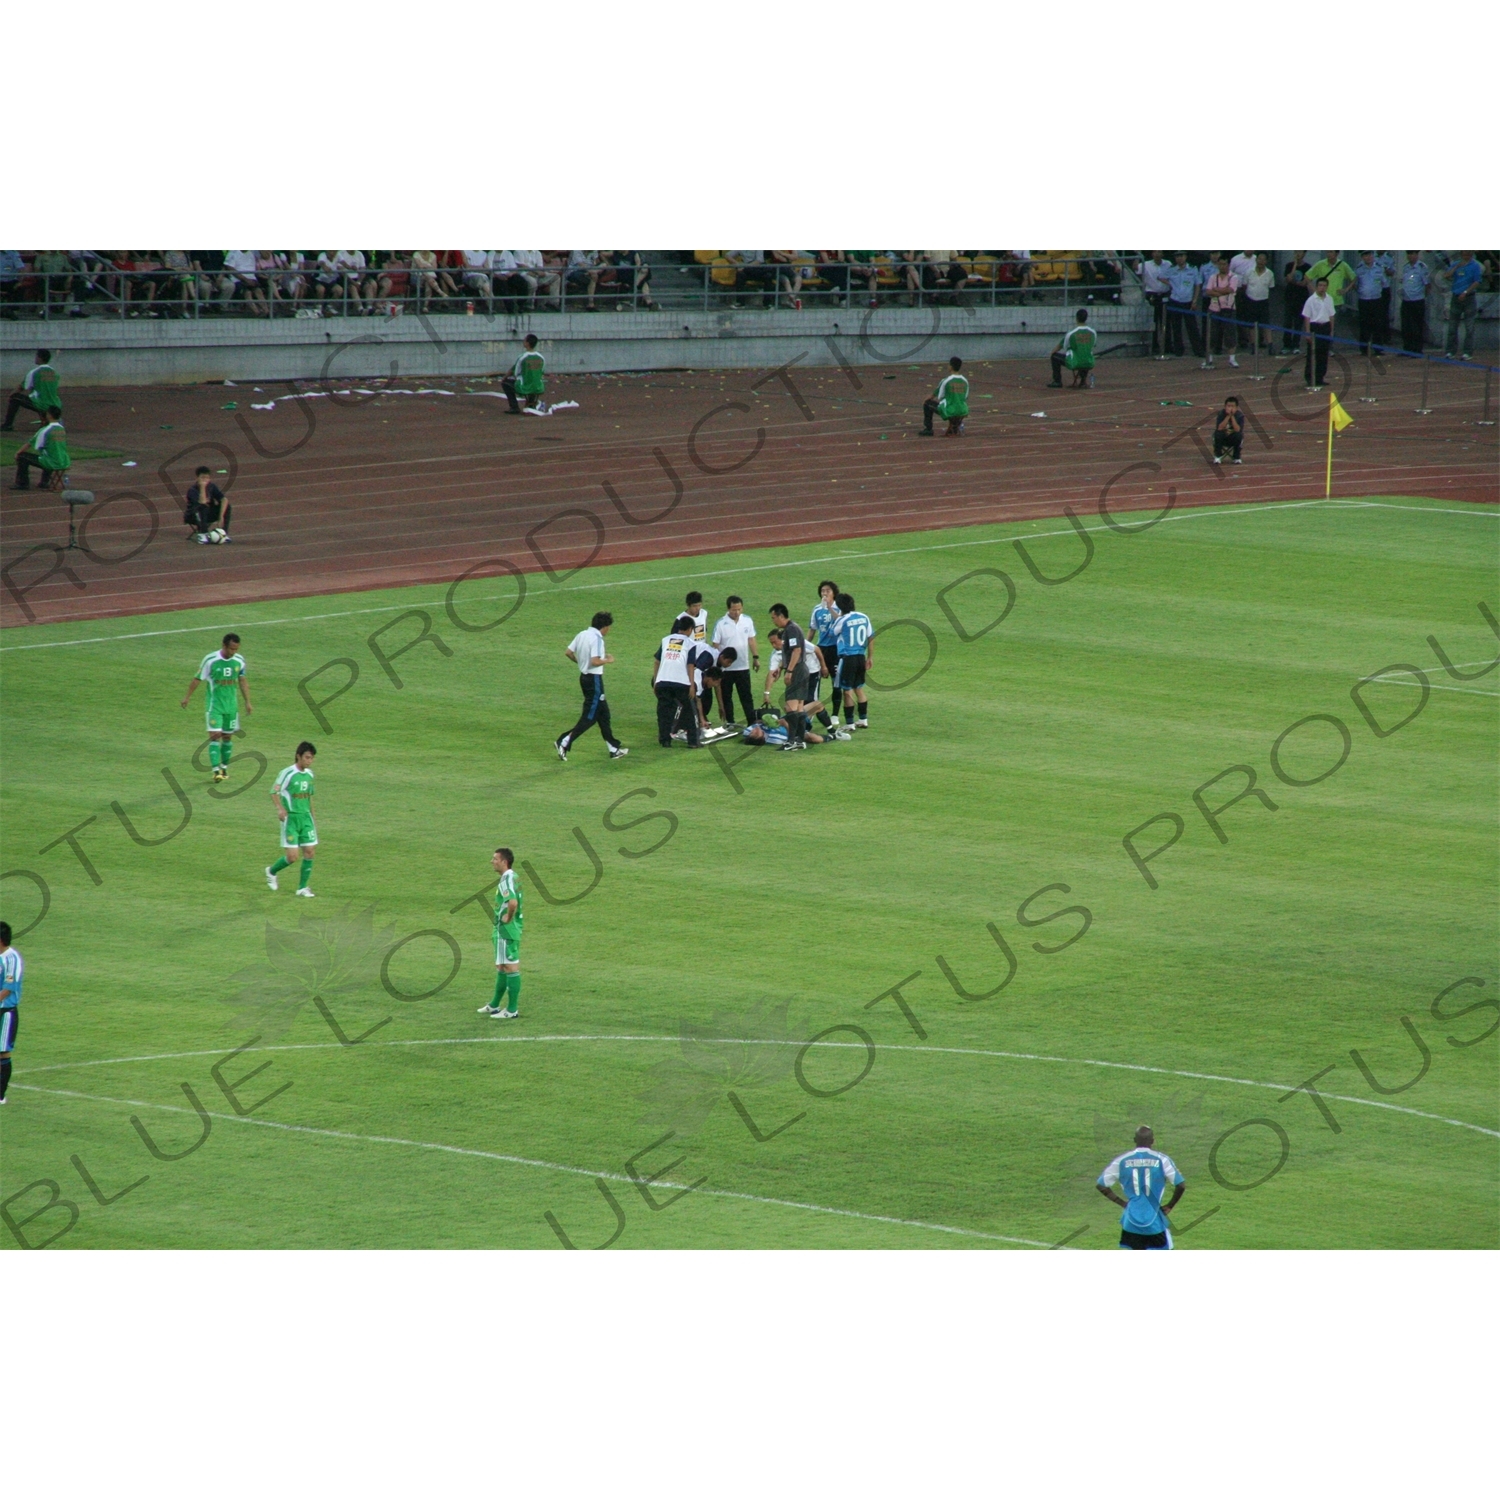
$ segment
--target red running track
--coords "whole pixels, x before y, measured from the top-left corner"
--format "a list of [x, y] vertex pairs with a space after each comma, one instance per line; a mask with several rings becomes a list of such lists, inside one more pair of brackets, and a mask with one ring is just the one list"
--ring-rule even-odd
[[[1174, 487], [1178, 506], [1303, 499], [1323, 493], [1326, 398], [1306, 395], [1298, 371], [1253, 383], [1248, 369], [1201, 372], [1193, 361], [1103, 360], [1095, 390], [1048, 389], [1049, 368], [1030, 361], [972, 365], [973, 413], [960, 439], [918, 437], [921, 403], [938, 379], [938, 366], [859, 368], [859, 390], [841, 370], [793, 370], [796, 394], [758, 370], [555, 378], [547, 397], [580, 405], [547, 418], [507, 415], [493, 383], [460, 379], [409, 384], [454, 395], [327, 395], [288, 402], [286, 385], [64, 390], [72, 447], [120, 450], [121, 457], [77, 463], [72, 482], [97, 494], [82, 551], [42, 582], [61, 554], [33, 548], [66, 539], [66, 511], [54, 494], [5, 492], [0, 510], [0, 623], [56, 622], [450, 580], [482, 560], [499, 556], [525, 572], [787, 544], [1095, 511], [1107, 483], [1111, 513], [1156, 509]], [[1429, 370], [1428, 415], [1419, 415], [1421, 369], [1397, 359], [1368, 377], [1373, 403], [1362, 402], [1363, 363], [1343, 401], [1357, 424], [1336, 440], [1334, 495], [1416, 495], [1473, 503], [1500, 502], [1496, 427], [1479, 425], [1485, 410], [1483, 372], [1439, 365]], [[233, 546], [198, 547], [180, 524], [181, 497], [198, 462], [220, 470], [234, 505]], [[1236, 392], [1254, 415], [1240, 468], [1213, 468], [1198, 446], [1223, 395]]]

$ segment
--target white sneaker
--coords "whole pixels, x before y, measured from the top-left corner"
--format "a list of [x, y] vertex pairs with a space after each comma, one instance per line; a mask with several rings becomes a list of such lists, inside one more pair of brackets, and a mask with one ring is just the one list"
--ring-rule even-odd
[[856, 727], [860, 729], [869, 729], [868, 719], [861, 719], [857, 720]]
[[273, 892], [279, 889], [278, 879], [270, 867], [265, 867], [265, 876], [269, 887]]
[[1214, 456], [1212, 459], [1212, 463], [1215, 465], [1219, 465], [1223, 462], [1220, 456]]
[[672, 733], [671, 738], [675, 741], [686, 741], [688, 737], [686, 731], [679, 730]]
[[313, 898], [316, 894], [308, 888], [299, 888], [293, 893], [299, 897]]
[[499, 1019], [506, 1020], [518, 1018], [519, 1012], [506, 1010], [493, 1010], [490, 1013], [492, 1019]]
[[609, 752], [610, 758], [615, 759], [624, 758], [629, 752], [628, 747], [622, 746], [611, 748]]
[[852, 739], [852, 735], [848, 730], [841, 728], [835, 728], [832, 733], [832, 738], [837, 741], [848, 741]]
[[1237, 359], [1235, 355], [1231, 355], [1228, 361], [1230, 368], [1239, 368]]
[[501, 1013], [499, 1009], [486, 1004], [478, 1008], [477, 1014], [493, 1017], [500, 1015]]
[[207, 535], [199, 533], [195, 537], [196, 542], [201, 545], [207, 545], [208, 543]]
[[557, 753], [559, 759], [565, 762], [567, 759], [568, 746], [560, 738], [554, 742], [554, 747]]

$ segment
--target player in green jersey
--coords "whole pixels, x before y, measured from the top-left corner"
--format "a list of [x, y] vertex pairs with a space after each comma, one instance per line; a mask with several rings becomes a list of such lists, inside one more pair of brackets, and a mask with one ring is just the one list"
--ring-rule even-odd
[[525, 407], [539, 409], [545, 388], [545, 362], [537, 347], [538, 341], [536, 334], [528, 333], [524, 339], [524, 351], [515, 363], [512, 373], [502, 379], [502, 389], [507, 397], [509, 414], [521, 414], [522, 406], [517, 399], [518, 395], [525, 398]]
[[244, 659], [238, 652], [240, 637], [233, 633], [227, 633], [218, 651], [205, 656], [181, 704], [185, 709], [200, 681], [207, 683], [206, 722], [209, 738], [209, 758], [215, 783], [228, 779], [233, 735], [239, 731], [239, 697], [243, 694], [246, 716], [252, 712]]
[[310, 898], [314, 895], [309, 886], [314, 855], [318, 840], [312, 810], [314, 783], [312, 764], [317, 752], [311, 742], [303, 741], [298, 745], [293, 763], [278, 776], [271, 793], [281, 824], [281, 842], [283, 853], [275, 864], [264, 869], [267, 882], [272, 891], [278, 889], [278, 874], [292, 864], [294, 853], [301, 859], [299, 885], [294, 895]]
[[50, 364], [51, 352], [46, 349], [37, 349], [35, 366], [23, 377], [21, 383], [10, 397], [4, 421], [0, 426], [0, 431], [13, 431], [18, 410], [27, 409], [36, 414], [44, 426], [48, 418], [48, 411], [54, 409], [61, 413], [58, 374]]
[[492, 1001], [480, 1007], [478, 1013], [494, 1019], [512, 1019], [517, 1017], [521, 982], [520, 971], [520, 946], [522, 931], [522, 893], [514, 869], [514, 855], [512, 849], [503, 846], [496, 849], [492, 858], [492, 867], [500, 876], [494, 907], [494, 929], [497, 973]]

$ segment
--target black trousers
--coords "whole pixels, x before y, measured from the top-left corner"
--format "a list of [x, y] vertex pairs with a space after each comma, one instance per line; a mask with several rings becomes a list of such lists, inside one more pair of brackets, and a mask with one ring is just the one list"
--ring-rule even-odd
[[1426, 304], [1424, 299], [1402, 300], [1400, 313], [1403, 348], [1406, 353], [1420, 355], [1424, 351], [1425, 317]]
[[1151, 305], [1153, 312], [1153, 321], [1151, 347], [1151, 354], [1154, 356], [1165, 352], [1165, 308], [1168, 294], [1162, 293], [1146, 293], [1146, 301]]
[[[518, 413], [522, 410], [517, 397], [516, 381], [514, 376], [504, 376], [501, 382], [503, 392], [508, 400], [510, 413]], [[526, 405], [531, 406], [537, 405], [540, 401], [540, 396], [535, 394], [526, 396]]]
[[35, 468], [40, 472], [44, 486], [53, 471], [46, 468], [35, 453], [27, 449], [22, 449], [17, 453], [14, 485], [16, 489], [30, 489], [29, 469]]
[[1312, 337], [1305, 361], [1305, 382], [1311, 386], [1321, 386], [1325, 381], [1332, 339], [1332, 325], [1328, 323], [1313, 323], [1308, 326]]
[[583, 696], [583, 706], [578, 720], [563, 737], [570, 748], [591, 725], [597, 724], [601, 734], [611, 748], [619, 748], [620, 742], [612, 733], [609, 707], [605, 696], [602, 674], [582, 673], [580, 677], [580, 686]]
[[1235, 462], [1240, 462], [1243, 437], [1243, 432], [1229, 433], [1222, 432], [1216, 429], [1213, 438], [1214, 457], [1218, 458], [1227, 452], [1231, 452]]
[[734, 724], [734, 695], [737, 691], [747, 724], [756, 720], [750, 669], [737, 670], [725, 670], [722, 674], [722, 688], [724, 703], [725, 724]]
[[1181, 355], [1184, 351], [1184, 329], [1195, 356], [1202, 357], [1205, 352], [1201, 328], [1197, 314], [1190, 309], [1190, 304], [1169, 302], [1167, 306], [1167, 333], [1170, 354]]
[[655, 686], [657, 702], [658, 743], [664, 748], [670, 748], [672, 731], [677, 717], [681, 714], [690, 745], [695, 746], [699, 744], [698, 724], [691, 689], [686, 683], [664, 682], [658, 681]]
[[18, 391], [11, 394], [3, 426], [7, 429], [13, 428], [17, 413], [23, 409], [29, 410], [38, 415], [42, 415], [42, 410], [30, 396], [23, 392]]
[[1306, 299], [1304, 295], [1295, 295], [1289, 289], [1283, 305], [1282, 348], [1283, 353], [1294, 353], [1297, 348], [1300, 336], [1302, 306]]
[[929, 398], [923, 404], [923, 430], [928, 433], [932, 433], [934, 418], [939, 410], [939, 404], [935, 399]]
[[1358, 300], [1358, 323], [1361, 352], [1368, 355], [1373, 344], [1376, 353], [1382, 352], [1382, 344], [1387, 331], [1383, 301], [1378, 298]]

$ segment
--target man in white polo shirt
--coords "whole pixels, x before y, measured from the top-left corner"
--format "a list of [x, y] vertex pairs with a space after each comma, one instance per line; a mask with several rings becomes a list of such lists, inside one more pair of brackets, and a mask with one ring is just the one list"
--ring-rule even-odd
[[736, 654], [733, 667], [724, 669], [722, 676], [723, 721], [726, 727], [734, 727], [734, 695], [737, 691], [748, 724], [755, 721], [751, 673], [759, 668], [758, 646], [753, 619], [745, 613], [742, 597], [730, 594], [726, 602], [726, 613], [715, 626], [711, 642], [722, 651], [726, 647], [733, 647]]
[[1171, 267], [1171, 262], [1165, 259], [1161, 250], [1152, 251], [1151, 259], [1140, 262], [1137, 267], [1144, 297], [1153, 309], [1153, 322], [1151, 352], [1152, 357], [1165, 358], [1165, 306], [1171, 290], [1165, 276]]
[[1336, 305], [1330, 293], [1328, 277], [1321, 277], [1316, 280], [1314, 292], [1305, 302], [1302, 309], [1302, 324], [1306, 342], [1305, 381], [1310, 394], [1321, 390], [1326, 374], [1336, 309]]
[[578, 664], [583, 701], [582, 711], [575, 725], [554, 743], [560, 760], [566, 761], [569, 747], [595, 723], [609, 747], [610, 758], [617, 759], [628, 754], [628, 750], [612, 734], [609, 707], [606, 700], [602, 674], [605, 665], [615, 660], [607, 651], [605, 637], [613, 623], [612, 613], [600, 611], [593, 616], [590, 627], [580, 632], [565, 649], [565, 656]]

